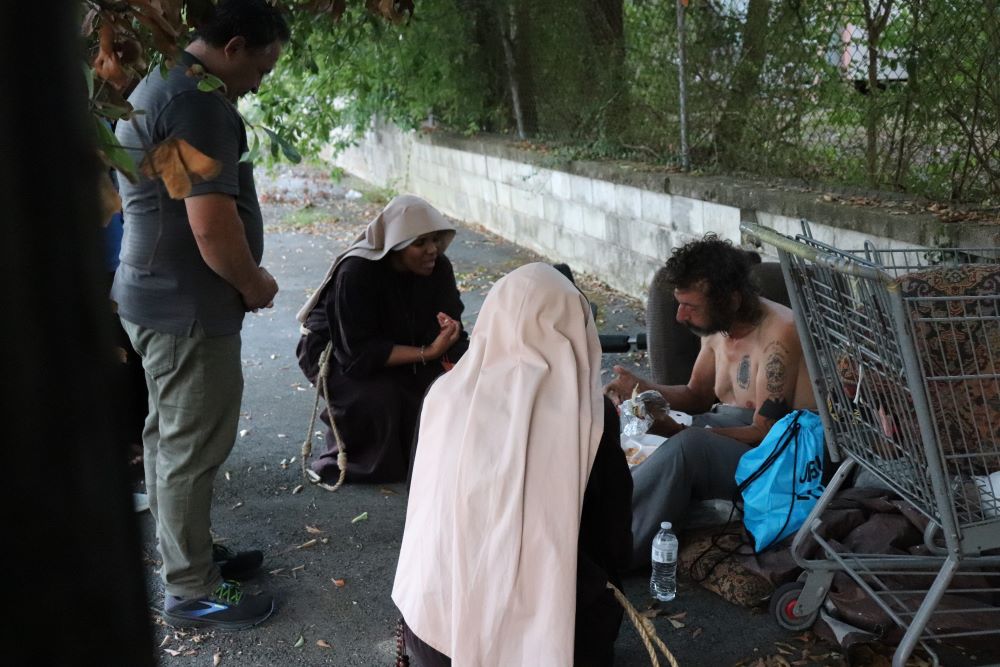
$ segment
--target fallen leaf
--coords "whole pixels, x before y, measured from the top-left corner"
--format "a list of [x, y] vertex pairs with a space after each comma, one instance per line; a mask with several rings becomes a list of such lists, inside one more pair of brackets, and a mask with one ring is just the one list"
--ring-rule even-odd
[[221, 653], [215, 653], [213, 656], [213, 667], [217, 667], [221, 664], [222, 660], [222, 657]]
[[383, 494], [386, 495], [397, 495], [399, 494], [395, 491], [391, 489], [384, 487], [380, 487], [379, 491]]
[[692, 634], [692, 638], [696, 638], [702, 634], [704, 630], [700, 627], [698, 627], [693, 630]]
[[366, 511], [353, 518], [351, 522], [353, 525], [361, 521], [365, 521], [368, 519], [368, 515], [367, 511]]
[[646, 618], [656, 618], [659, 614], [659, 609], [652, 608], [641, 612], [640, 615]]
[[317, 544], [318, 540], [314, 539], [310, 540], [297, 546], [296, 549], [300, 549], [309, 548]]
[[277, 569], [269, 571], [269, 574], [273, 576], [279, 574], [284, 571], [285, 568], [277, 568]]
[[300, 635], [297, 640], [294, 644], [294, 648], [300, 648], [304, 645], [305, 641], [304, 636]]
[[239, 435], [241, 438], [246, 436], [250, 433], [250, 429], [244, 429], [240, 430]]
[[239, 508], [243, 506], [244, 502], [240, 501], [231, 507], [231, 510], [234, 510]]
[[177, 650], [167, 648], [163, 650], [173, 657], [178, 657], [181, 653], [181, 652]]
[[292, 491], [292, 495], [296, 494], [302, 491], [304, 487], [302, 484], [298, 484]]
[[679, 629], [685, 627], [685, 624], [679, 621], [672, 618], [668, 618], [668, 619], [675, 629]]
[[345, 580], [341, 578], [342, 579], [332, 579], [333, 584], [338, 588], [343, 588], [346, 584]]
[[323, 531], [317, 527], [309, 525], [305, 526], [306, 531], [310, 534], [321, 534]]
[[173, 137], [165, 140], [149, 151], [140, 164], [140, 169], [148, 178], [161, 178], [169, 195], [172, 199], [183, 199], [191, 193], [192, 181], [210, 180], [218, 176], [222, 166], [221, 162], [204, 154], [183, 139]]
[[316, 641], [316, 645], [322, 648], [330, 649], [334, 648], [326, 641], [321, 639]]
[[688, 612], [679, 612], [668, 616], [669, 619], [673, 620], [684, 621]]
[[227, 481], [231, 481], [231, 473], [228, 471], [226, 471], [225, 474], [225, 478]]

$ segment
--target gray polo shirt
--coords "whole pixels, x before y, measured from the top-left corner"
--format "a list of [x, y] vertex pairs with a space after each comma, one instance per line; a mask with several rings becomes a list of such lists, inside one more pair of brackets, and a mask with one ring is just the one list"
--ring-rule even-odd
[[[170, 199], [161, 180], [140, 179], [136, 185], [120, 178], [124, 218], [124, 236], [112, 293], [122, 319], [160, 332], [188, 336], [197, 321], [209, 337], [240, 332], [245, 311], [240, 292], [209, 268], [202, 258], [187, 217], [184, 201]], [[216, 179], [193, 184], [190, 196], [216, 192], [234, 196], [253, 258], [259, 265], [263, 249], [263, 224], [253, 178], [252, 163], [238, 161], [247, 148], [246, 130], [234, 105], [218, 92], [202, 92], [197, 89], [198, 78], [186, 76], [187, 68], [198, 60], [186, 52], [165, 79], [157, 70], [143, 79], [128, 99], [134, 107], [146, 113], [118, 123], [115, 136], [130, 152], [138, 165], [143, 156], [142, 147], [151, 147], [170, 137], [182, 138], [203, 153], [222, 162], [222, 170]]]

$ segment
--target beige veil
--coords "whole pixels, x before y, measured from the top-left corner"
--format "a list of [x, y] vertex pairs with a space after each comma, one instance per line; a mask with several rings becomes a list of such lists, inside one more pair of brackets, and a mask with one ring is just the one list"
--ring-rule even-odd
[[472, 333], [469, 350], [456, 365], [433, 384], [424, 401], [403, 538], [392, 596], [415, 635], [451, 658], [455, 667], [532, 665], [569, 666], [573, 664], [578, 533], [584, 493], [603, 429], [603, 404], [600, 381], [600, 346], [588, 302], [570, 281], [549, 265], [539, 263], [520, 267], [496, 283], [487, 296]]
[[336, 258], [319, 286], [298, 313], [298, 322], [303, 323], [317, 303], [339, 264], [347, 257], [355, 256], [374, 261], [381, 259], [397, 246], [424, 234], [439, 231], [448, 231], [439, 249], [442, 254], [454, 238], [455, 228], [440, 212], [423, 199], [414, 195], [405, 194], [394, 197], [379, 214], [354, 241], [350, 247]]

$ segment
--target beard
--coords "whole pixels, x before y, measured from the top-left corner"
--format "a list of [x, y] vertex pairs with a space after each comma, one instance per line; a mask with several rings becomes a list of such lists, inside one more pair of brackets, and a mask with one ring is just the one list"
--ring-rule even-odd
[[699, 337], [704, 338], [720, 332], [727, 333], [734, 323], [734, 317], [730, 314], [722, 314], [714, 312], [708, 313], [709, 321], [708, 325], [704, 327], [693, 325], [685, 321], [684, 326], [690, 331]]

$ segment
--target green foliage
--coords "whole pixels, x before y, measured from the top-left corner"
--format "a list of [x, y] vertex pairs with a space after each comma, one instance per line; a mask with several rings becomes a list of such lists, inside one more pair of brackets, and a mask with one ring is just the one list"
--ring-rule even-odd
[[[810, 3], [787, 0], [700, 0], [689, 2], [685, 17], [687, 135], [692, 167], [701, 172], [721, 171], [893, 189], [946, 199], [985, 202], [1000, 198], [1000, 11], [995, 3], [957, 3], [952, 0], [897, 0], [881, 33], [865, 12], [884, 4], [851, 0]], [[626, 159], [671, 166], [680, 163], [679, 40], [675, 3], [655, 0], [421, 0], [411, 20], [393, 25], [365, 11], [361, 2], [349, 3], [339, 23], [295, 7], [292, 43], [245, 116], [256, 125], [284, 133], [308, 156], [329, 145], [348, 146], [377, 119], [413, 129], [432, 117], [436, 124], [465, 135], [512, 130], [516, 118], [511, 84], [516, 82], [530, 142], [555, 162], [583, 159]], [[294, 155], [265, 130], [255, 150], [260, 157]], [[876, 68], [869, 73], [869, 53], [877, 54]], [[870, 73], [878, 85], [868, 91]], [[508, 54], [516, 60], [508, 72]]]
[[339, 23], [301, 11], [293, 13], [292, 39], [275, 72], [269, 77], [257, 98], [260, 120], [269, 125], [286, 128], [299, 146], [307, 153], [316, 153], [332, 141], [336, 146], [346, 146], [367, 128], [374, 117], [406, 127], [416, 127], [431, 114], [439, 122], [451, 126], [488, 125], [490, 114], [481, 91], [482, 73], [475, 42], [470, 33], [472, 25], [457, 7], [457, 0], [426, 0], [408, 23], [390, 24], [366, 12], [359, 2], [349, 5]]
[[332, 221], [333, 217], [329, 212], [312, 206], [305, 206], [289, 213], [283, 217], [281, 223], [298, 229], [310, 227], [318, 223]]
[[398, 194], [393, 188], [377, 188], [366, 189], [362, 192], [363, 198], [366, 202], [381, 206], [385, 205]]

